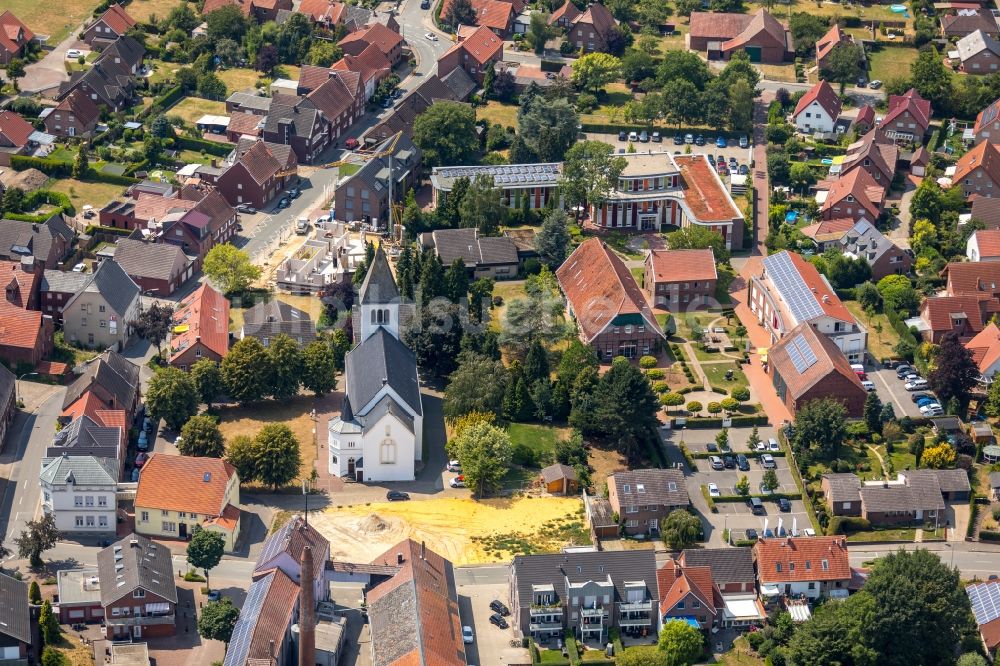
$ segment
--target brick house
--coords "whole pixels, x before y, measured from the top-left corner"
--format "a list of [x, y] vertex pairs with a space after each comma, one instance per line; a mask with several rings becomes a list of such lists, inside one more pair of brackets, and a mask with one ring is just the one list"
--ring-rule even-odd
[[803, 227], [800, 230], [803, 235], [813, 241], [816, 245], [816, 251], [819, 255], [828, 249], [835, 247], [839, 248], [841, 241], [845, 234], [857, 224], [852, 218], [840, 218], [829, 220], [821, 220], [816, 223]]
[[356, 73], [360, 78], [361, 84], [364, 90], [364, 97], [366, 101], [371, 99], [380, 83], [392, 74], [392, 65], [376, 44], [371, 44], [357, 56], [346, 54], [331, 66], [331, 70]]
[[215, 185], [231, 206], [246, 204], [262, 208], [277, 196], [297, 173], [297, 161], [290, 147], [268, 143], [259, 139], [255, 141], [241, 140], [235, 151], [234, 160], [220, 175], [208, 178], [210, 183]]
[[13, 59], [23, 56], [25, 48], [35, 37], [34, 33], [19, 19], [9, 10], [5, 10], [0, 16], [0, 64], [7, 64]]
[[831, 473], [822, 475], [821, 486], [825, 502], [832, 515], [837, 516], [843, 516], [860, 517], [862, 512], [860, 497], [861, 482], [858, 476], [852, 473]]
[[366, 101], [364, 85], [361, 75], [352, 71], [329, 70], [326, 79], [309, 92], [306, 98], [309, 104], [320, 111], [329, 121], [328, 131], [329, 135], [327, 140], [331, 143], [338, 141], [364, 114]]
[[114, 251], [114, 260], [139, 287], [144, 292], [153, 292], [158, 297], [166, 297], [170, 295], [190, 278], [193, 272], [193, 263], [179, 246], [173, 244], [152, 242], [141, 238], [141, 233], [137, 230], [129, 237], [118, 241]]
[[15, 665], [37, 663], [40, 650], [36, 650], [33, 658], [29, 658], [29, 650], [32, 643], [33, 627], [37, 622], [37, 615], [33, 619], [28, 597], [28, 583], [17, 579], [5, 573], [0, 573], [0, 616], [3, 620], [0, 624], [0, 657], [7, 663]]
[[109, 350], [104, 352], [96, 359], [85, 366], [84, 373], [71, 383], [67, 389], [63, 404], [63, 414], [75, 412], [78, 401], [87, 400], [90, 394], [96, 397], [105, 408], [111, 410], [123, 410], [126, 414], [126, 420], [129, 424], [135, 418], [139, 404], [140, 398], [139, 367], [118, 353]]
[[456, 68], [463, 68], [472, 79], [482, 85], [485, 71], [489, 64], [500, 62], [503, 58], [503, 40], [485, 26], [480, 26], [463, 38], [461, 29], [459, 35], [459, 41], [438, 58], [438, 76], [445, 76]]
[[[379, 228], [388, 228], [390, 208], [390, 189], [396, 202], [403, 201], [407, 191], [418, 183], [421, 153], [406, 134], [398, 133], [375, 148], [374, 153], [385, 156], [371, 158], [357, 171], [339, 183], [335, 193], [335, 207], [338, 219], [348, 222], [361, 221], [369, 222]], [[390, 173], [390, 150], [392, 156]]]
[[709, 59], [729, 59], [734, 52], [746, 51], [753, 63], [779, 63], [791, 60], [795, 51], [790, 31], [769, 13], [761, 9], [753, 14], [710, 12], [692, 12], [689, 23], [690, 27], [688, 46], [691, 50], [706, 53]]
[[34, 129], [30, 123], [19, 115], [11, 111], [0, 111], [0, 165], [5, 166], [9, 165], [11, 155], [21, 155], [29, 151], [30, 137]]
[[554, 11], [549, 17], [548, 24], [560, 28], [570, 28], [573, 24], [582, 14], [581, 10], [570, 0], [565, 0], [564, 4]]
[[611, 43], [618, 33], [618, 25], [611, 13], [604, 5], [598, 2], [594, 2], [578, 17], [574, 20], [566, 35], [566, 40], [570, 42], [578, 49], [587, 52], [609, 52]]
[[955, 166], [955, 172], [952, 178], [953, 186], [960, 188], [967, 199], [973, 196], [989, 198], [1000, 198], [1000, 150], [997, 145], [989, 141], [983, 141], [959, 158]]
[[963, 339], [972, 337], [982, 331], [989, 320], [1000, 311], [1000, 305], [995, 296], [968, 294], [952, 296], [944, 295], [925, 298], [920, 307], [918, 328], [924, 340], [938, 345], [946, 334], [953, 332]]
[[712, 304], [718, 276], [712, 249], [691, 249], [689, 250], [648, 250], [644, 263], [643, 288], [650, 297], [655, 307], [677, 312], [707, 308]]
[[444, 266], [449, 266], [457, 260], [462, 260], [470, 279], [489, 278], [495, 280], [511, 279], [517, 277], [519, 261], [516, 244], [510, 238], [481, 236], [476, 228], [463, 228], [461, 229], [440, 229], [419, 235], [421, 247], [433, 250]]
[[15, 386], [16, 376], [4, 366], [0, 365], [0, 451], [3, 450], [8, 429], [13, 420], [16, 413], [16, 395]]
[[849, 146], [840, 169], [840, 178], [849, 175], [854, 169], [862, 169], [868, 173], [876, 183], [887, 188], [895, 176], [899, 155], [899, 150], [892, 140], [887, 137], [885, 133], [879, 130], [871, 130]]
[[615, 473], [607, 478], [608, 498], [613, 511], [619, 515], [620, 530], [631, 536], [640, 534], [659, 535], [661, 520], [674, 510], [687, 508], [690, 503], [682, 472], [675, 469], [641, 469]]
[[961, 469], [920, 469], [899, 472], [896, 479], [891, 481], [878, 480], [863, 482], [855, 475], [850, 473], [823, 475], [822, 486], [826, 503], [833, 516], [859, 516], [878, 526], [899, 525], [921, 525], [929, 521], [937, 522], [942, 519], [946, 501], [968, 501], [971, 489], [967, 473]]
[[995, 38], [979, 29], [959, 39], [956, 46], [961, 64], [961, 69], [968, 74], [979, 75], [985, 75], [997, 72], [1000, 67], [1000, 43]]
[[218, 363], [227, 355], [229, 343], [228, 323], [229, 319], [229, 302], [223, 295], [207, 284], [204, 284], [181, 302], [173, 316], [173, 334], [170, 341], [170, 365], [181, 370], [187, 370], [199, 360], [208, 359]]
[[722, 595], [713, 582], [710, 568], [705, 566], [684, 566], [669, 558], [657, 572], [657, 579], [660, 596], [659, 603], [659, 622], [664, 624], [672, 620], [688, 621], [690, 617], [704, 630], [710, 630], [717, 622], [717, 618], [722, 610]]
[[126, 11], [123, 6], [116, 4], [111, 4], [108, 9], [82, 32], [82, 40], [93, 48], [101, 49], [123, 36], [138, 23]]
[[81, 90], [77, 89], [73, 91], [44, 117], [45, 132], [56, 136], [71, 137], [77, 136], [87, 137], [92, 134], [100, 117], [100, 108]]
[[35, 366], [53, 351], [55, 326], [52, 318], [40, 312], [22, 309], [5, 301], [0, 301], [0, 317], [5, 322], [0, 334], [0, 359], [14, 367], [21, 364]]
[[914, 141], [921, 142], [925, 137], [929, 129], [932, 112], [931, 103], [921, 97], [915, 89], [911, 89], [903, 95], [893, 95], [889, 97], [888, 110], [879, 128], [886, 132], [890, 138], [895, 140]]
[[976, 32], [980, 32], [995, 39], [1000, 33], [995, 17], [986, 9], [980, 9], [962, 8], [951, 14], [945, 14], [940, 19], [942, 35], [947, 39], [952, 38], [961, 38]]
[[384, 24], [378, 23], [372, 23], [344, 37], [338, 44], [343, 49], [344, 53], [356, 56], [360, 55], [369, 45], [375, 44], [394, 67], [401, 60], [403, 40], [401, 35]]
[[309, 102], [275, 95], [261, 131], [260, 138], [269, 143], [289, 146], [295, 154], [297, 162], [301, 164], [311, 164], [330, 143], [330, 120]]
[[[846, 46], [854, 46], [856, 43], [853, 36], [843, 31], [839, 24], [835, 23], [828, 32], [815, 43], [817, 65], [820, 71], [824, 71], [828, 69], [831, 56], [836, 49]], [[864, 58], [864, 52], [862, 48], [861, 54]]]
[[752, 555], [748, 548], [701, 548], [699, 549], [686, 549], [681, 552], [678, 559], [682, 566], [707, 566], [711, 569], [712, 579], [723, 595], [756, 594], [756, 584]]
[[580, 339], [592, 348], [601, 360], [609, 363], [616, 355], [631, 358], [657, 353], [666, 338], [633, 276], [619, 257], [598, 238], [590, 238], [579, 245], [555, 273], [566, 298], [569, 316], [578, 322]]
[[774, 598], [783, 595], [803, 595], [809, 599], [815, 599], [824, 596], [844, 598], [848, 595], [848, 586], [852, 578], [846, 536], [814, 536], [810, 537], [790, 537], [759, 540], [753, 547], [753, 552], [758, 574], [761, 596], [767, 598]]
[[140, 308], [140, 288], [114, 260], [107, 260], [100, 263], [93, 274], [71, 274], [47, 269], [43, 275], [40, 297], [43, 311], [62, 322], [65, 337], [75, 344], [92, 348], [123, 347], [131, 336], [131, 322], [138, 316]]
[[749, 548], [724, 548], [726, 549], [684, 550], [676, 560], [668, 559], [657, 572], [660, 599], [659, 618], [661, 625], [672, 620], [695, 622], [704, 630], [716, 631], [736, 627], [746, 627], [761, 623], [766, 617], [764, 608], [757, 598], [752, 554]]
[[868, 220], [862, 219], [843, 235], [840, 242], [845, 256], [864, 259], [872, 269], [872, 282], [877, 282], [884, 277], [895, 274], [909, 274], [913, 261], [913, 256], [886, 237]]
[[173, 577], [173, 565], [169, 548], [137, 534], [132, 534], [98, 552], [97, 560], [104, 620], [106, 627], [105, 639], [112, 640], [135, 639], [172, 636], [175, 632], [177, 593]]
[[1000, 229], [978, 229], [971, 234], [967, 240], [966, 255], [970, 262], [988, 261], [1000, 261]]

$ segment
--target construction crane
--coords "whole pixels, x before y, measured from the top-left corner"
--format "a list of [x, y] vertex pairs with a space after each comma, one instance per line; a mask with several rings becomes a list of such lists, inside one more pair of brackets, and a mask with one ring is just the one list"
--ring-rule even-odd
[[[394, 155], [396, 146], [403, 132], [397, 132], [394, 136], [386, 140], [379, 146], [371, 150], [358, 150], [351, 154], [359, 157], [365, 161], [385, 157], [389, 158], [388, 198], [389, 206], [389, 225], [388, 234], [390, 239], [395, 239], [395, 229], [397, 221], [401, 222], [401, 213], [397, 213], [394, 197]], [[354, 163], [349, 159], [343, 159], [333, 162], [317, 165], [316, 168], [338, 168], [344, 165]], [[279, 171], [275, 174], [275, 178], [280, 178], [298, 173], [296, 168]]]

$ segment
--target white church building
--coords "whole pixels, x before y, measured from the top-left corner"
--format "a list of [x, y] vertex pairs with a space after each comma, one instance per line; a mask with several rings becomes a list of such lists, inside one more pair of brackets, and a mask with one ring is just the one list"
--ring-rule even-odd
[[423, 415], [415, 355], [399, 340], [401, 298], [384, 254], [379, 249], [361, 287], [355, 314], [355, 329], [359, 342], [345, 357], [346, 388], [341, 415], [330, 421], [328, 441], [330, 475], [354, 477], [358, 482], [407, 481], [415, 479], [415, 463], [422, 458]]

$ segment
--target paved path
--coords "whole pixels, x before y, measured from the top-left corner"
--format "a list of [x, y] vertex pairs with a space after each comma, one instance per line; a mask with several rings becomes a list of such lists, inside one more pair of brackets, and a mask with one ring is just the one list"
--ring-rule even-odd
[[[83, 29], [82, 23], [40, 60], [25, 67], [26, 76], [19, 81], [22, 92], [29, 93], [55, 91], [62, 82], [69, 80], [69, 75], [66, 70], [66, 52], [77, 44], [79, 32]], [[85, 44], [83, 49], [90, 50]]]

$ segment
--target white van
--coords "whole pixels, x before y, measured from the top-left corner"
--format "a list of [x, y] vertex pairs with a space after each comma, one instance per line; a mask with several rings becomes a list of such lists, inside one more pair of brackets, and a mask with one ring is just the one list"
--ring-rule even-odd
[[296, 222], [295, 234], [302, 235], [308, 233], [309, 225], [310, 223], [308, 217], [299, 217]]

